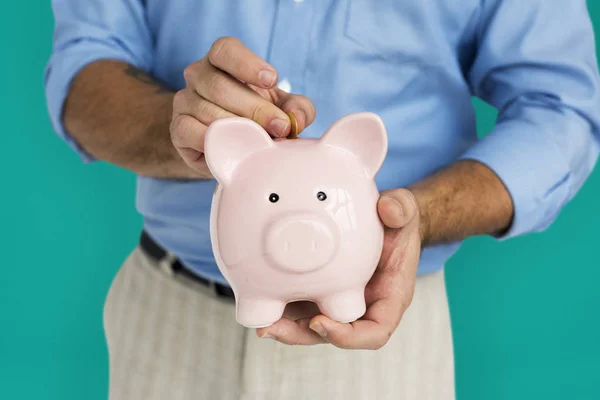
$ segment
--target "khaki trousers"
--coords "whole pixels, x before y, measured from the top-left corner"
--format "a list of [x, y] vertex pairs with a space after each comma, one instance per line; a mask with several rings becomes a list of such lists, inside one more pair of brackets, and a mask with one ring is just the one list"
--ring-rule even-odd
[[168, 262], [158, 263], [145, 255], [142, 250], [136, 248], [129, 256], [113, 281], [107, 297], [104, 312], [104, 323], [109, 352], [110, 370], [110, 400], [184, 400], [199, 399], [222, 400], [293, 400], [297, 399], [358, 400], [439, 400], [454, 399], [454, 372], [452, 338], [443, 271], [421, 276], [417, 280], [414, 299], [398, 328], [384, 347], [378, 351], [342, 350], [330, 345], [302, 346], [288, 346], [269, 339], [257, 339], [255, 332], [236, 324], [234, 305], [214, 298], [204, 286], [171, 274]]

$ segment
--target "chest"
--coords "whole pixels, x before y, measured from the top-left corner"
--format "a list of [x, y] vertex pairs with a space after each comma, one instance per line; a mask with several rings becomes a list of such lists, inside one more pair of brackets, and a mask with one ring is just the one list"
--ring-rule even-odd
[[236, 36], [253, 51], [269, 61], [282, 73], [299, 84], [313, 71], [323, 69], [335, 70], [351, 64], [361, 64], [368, 69], [370, 62], [379, 63], [383, 62], [390, 67], [405, 65], [441, 65], [461, 67], [464, 49], [468, 49], [477, 11], [479, 0], [253, 0], [204, 1], [192, 0], [146, 0], [147, 17], [154, 45], [156, 75], [178, 87], [183, 85], [181, 71], [189, 64], [204, 56], [214, 41], [221, 36]]

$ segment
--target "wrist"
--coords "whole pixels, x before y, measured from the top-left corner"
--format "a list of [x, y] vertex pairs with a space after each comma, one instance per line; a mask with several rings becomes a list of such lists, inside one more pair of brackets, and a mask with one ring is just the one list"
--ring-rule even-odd
[[422, 248], [426, 247], [429, 243], [430, 239], [430, 229], [431, 225], [430, 222], [429, 203], [426, 199], [426, 193], [422, 191], [417, 188], [409, 188], [409, 189], [414, 196], [417, 203], [418, 210], [419, 214], [419, 228]]
[[173, 93], [165, 91], [157, 94], [148, 99], [149, 117], [137, 137], [132, 137], [122, 148], [122, 157], [115, 163], [140, 175], [164, 179], [186, 180], [207, 179], [211, 177], [207, 167], [205, 172], [199, 168], [193, 169], [183, 159], [176, 149], [171, 140], [170, 129], [173, 111]]

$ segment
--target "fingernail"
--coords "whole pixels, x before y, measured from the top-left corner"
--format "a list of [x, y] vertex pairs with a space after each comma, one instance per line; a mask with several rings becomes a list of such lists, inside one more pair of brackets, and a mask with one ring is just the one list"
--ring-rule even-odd
[[264, 69], [259, 72], [259, 79], [262, 85], [266, 87], [271, 87], [275, 82], [276, 77], [276, 73], [272, 70]]
[[268, 339], [275, 339], [275, 336], [270, 333], [267, 333], [262, 336], [261, 337], [261, 338]]
[[318, 333], [321, 337], [325, 337], [327, 336], [327, 332], [320, 322], [315, 322], [309, 326], [312, 330]]
[[272, 133], [273, 133], [277, 136], [284, 136], [288, 125], [288, 121], [281, 119], [275, 119], [271, 121], [270, 126]]

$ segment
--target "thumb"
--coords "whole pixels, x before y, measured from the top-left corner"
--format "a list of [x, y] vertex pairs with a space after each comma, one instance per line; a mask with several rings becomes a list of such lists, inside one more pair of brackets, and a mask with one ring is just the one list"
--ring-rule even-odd
[[395, 229], [404, 227], [405, 226], [414, 219], [418, 212], [416, 200], [413, 194], [408, 189], [395, 189], [382, 194], [378, 202], [378, 211], [380, 218], [386, 227]]
[[286, 113], [290, 112], [293, 113], [298, 125], [298, 134], [308, 127], [314, 121], [316, 114], [315, 107], [312, 101], [308, 98], [304, 96], [295, 94], [290, 94], [276, 88], [276, 91], [278, 98], [276, 105], [282, 109]]

